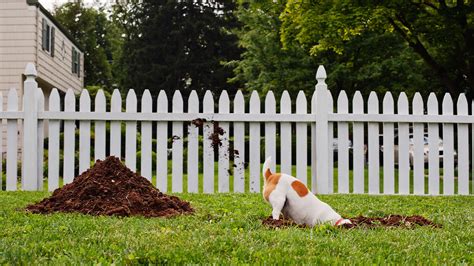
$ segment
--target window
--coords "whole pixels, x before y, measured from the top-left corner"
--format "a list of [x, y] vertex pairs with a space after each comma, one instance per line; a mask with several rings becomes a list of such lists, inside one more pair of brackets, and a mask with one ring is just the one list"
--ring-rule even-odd
[[73, 46], [72, 51], [72, 72], [73, 74], [77, 74], [78, 77], [80, 77], [80, 55], [81, 55], [79, 51], [77, 51]]
[[43, 18], [42, 23], [42, 49], [47, 52], [52, 56], [54, 57], [55, 45], [55, 28], [51, 25]]

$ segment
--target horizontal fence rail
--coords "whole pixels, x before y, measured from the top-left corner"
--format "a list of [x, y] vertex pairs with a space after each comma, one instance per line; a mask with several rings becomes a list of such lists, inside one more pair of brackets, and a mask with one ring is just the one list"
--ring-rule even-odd
[[[55, 88], [46, 97], [35, 81], [36, 70], [30, 63], [25, 72], [26, 77], [24, 99], [19, 98], [15, 89], [9, 91], [5, 109], [1, 93], [0, 118], [3, 122], [0, 132], [0, 156], [1, 188], [7, 190], [53, 190], [73, 181], [75, 177], [90, 168], [96, 160], [112, 155], [121, 158], [127, 167], [140, 173], [162, 191], [199, 193], [232, 192], [262, 192], [261, 162], [271, 155], [273, 159], [272, 170], [294, 175], [317, 194], [343, 193], [439, 195], [473, 194], [474, 115], [470, 114], [466, 97], [462, 93], [455, 103], [448, 93], [441, 101], [432, 93], [425, 103], [418, 92], [411, 101], [403, 92], [396, 99], [389, 91], [381, 99], [373, 91], [365, 101], [359, 91], [350, 99], [344, 90], [334, 100], [325, 83], [326, 75], [323, 66], [318, 69], [316, 90], [310, 98], [301, 91], [293, 100], [286, 90], [278, 100], [270, 90], [263, 98], [255, 90], [249, 95], [248, 102], [240, 90], [232, 97], [225, 91], [216, 99], [209, 90], [201, 100], [194, 90], [185, 102], [179, 90], [170, 95], [161, 90], [155, 99], [147, 89], [140, 98], [130, 89], [124, 98], [118, 90], [114, 90], [109, 100], [100, 89], [94, 98], [84, 89], [78, 98], [71, 89], [62, 97]], [[23, 110], [19, 109], [19, 100], [23, 102]]]

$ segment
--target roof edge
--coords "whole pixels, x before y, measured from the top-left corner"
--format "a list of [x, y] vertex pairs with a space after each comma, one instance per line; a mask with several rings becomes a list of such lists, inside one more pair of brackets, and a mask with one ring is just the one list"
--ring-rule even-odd
[[26, 0], [27, 4], [29, 5], [33, 5], [40, 9], [42, 13], [46, 15], [46, 17], [52, 21], [58, 29], [60, 29], [71, 42], [83, 53], [84, 53], [84, 49], [75, 39], [70, 33], [70, 32], [63, 27], [54, 17], [50, 12], [41, 5], [38, 0]]

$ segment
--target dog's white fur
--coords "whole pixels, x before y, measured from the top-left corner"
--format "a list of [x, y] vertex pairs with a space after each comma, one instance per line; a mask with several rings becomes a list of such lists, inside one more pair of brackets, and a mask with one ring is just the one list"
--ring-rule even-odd
[[[319, 224], [327, 223], [334, 225], [350, 224], [351, 220], [344, 219], [327, 204], [318, 199], [311, 191], [305, 191], [306, 187], [299, 180], [292, 176], [285, 174], [273, 174], [270, 170], [271, 157], [268, 157], [263, 166], [262, 172], [264, 179], [264, 198], [269, 202], [273, 209], [272, 214], [273, 219], [278, 220], [281, 213], [290, 218], [298, 224], [312, 226]], [[272, 178], [271, 175], [278, 175], [280, 178]], [[292, 184], [297, 181], [300, 184]], [[295, 190], [296, 186], [299, 192]]]

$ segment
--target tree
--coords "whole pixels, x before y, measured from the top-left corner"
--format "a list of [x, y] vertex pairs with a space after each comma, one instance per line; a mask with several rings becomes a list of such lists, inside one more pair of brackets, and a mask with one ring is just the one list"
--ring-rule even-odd
[[298, 44], [294, 45], [290, 44], [284, 49], [280, 41], [280, 35], [279, 35], [281, 24], [279, 17], [285, 6], [283, 2], [276, 3], [264, 1], [260, 2], [256, 2], [245, 3], [240, 5], [237, 13], [237, 17], [242, 26], [236, 32], [239, 39], [239, 44], [244, 50], [240, 60], [236, 60], [228, 63], [234, 67], [235, 77], [231, 79], [231, 82], [239, 81], [243, 83], [246, 90], [255, 90], [265, 93], [271, 90], [278, 95], [284, 90], [288, 90], [292, 95], [296, 95], [299, 90], [313, 91], [316, 81], [314, 77], [317, 66], [315, 58], [313, 58]]
[[163, 89], [170, 93], [179, 90], [186, 95], [192, 90], [196, 90], [200, 93], [208, 89], [218, 93], [223, 90], [236, 91], [237, 85], [230, 86], [226, 80], [232, 76], [232, 69], [222, 64], [227, 61], [237, 59], [240, 53], [235, 36], [229, 30], [237, 25], [232, 13], [233, 6], [232, 1], [200, 1], [196, 2], [192, 0], [180, 1], [168, 0], [166, 1], [144, 1], [140, 4], [119, 5], [115, 7], [114, 19], [122, 24], [125, 37], [123, 53], [121, 60], [122, 70], [124, 74], [121, 83], [125, 89], [133, 88], [139, 92], [145, 89], [157, 90]]
[[114, 59], [121, 48], [121, 42], [119, 28], [115, 27], [108, 19], [106, 14], [103, 9], [98, 9], [91, 7], [85, 7], [78, 1], [73, 3], [67, 3], [56, 8], [54, 12], [55, 17], [71, 34], [75, 38], [85, 51], [84, 56], [84, 80], [85, 86], [90, 86], [98, 85], [106, 87], [111, 87], [114, 83], [112, 72], [112, 66]]
[[[407, 1], [352, 1], [348, 0], [338, 1], [305, 1], [289, 0], [284, 11], [281, 15], [283, 21], [282, 34], [283, 43], [289, 43], [296, 41], [303, 45], [315, 56], [330, 52], [334, 54], [344, 56], [352, 48], [356, 40], [364, 41], [366, 36], [389, 36], [401, 40], [401, 43], [417, 56], [409, 55], [409, 51], [399, 47], [403, 53], [398, 62], [403, 65], [409, 64], [414, 65], [419, 61], [423, 61], [423, 67], [415, 72], [421, 75], [427, 75], [428, 79], [437, 80], [430, 89], [449, 92], [455, 96], [461, 92], [467, 92], [472, 95], [474, 88], [474, 3], [470, 1], [457, 1], [431, 0], [419, 1], [415, 0]], [[381, 47], [389, 52], [388, 47]], [[386, 44], [392, 45], [394, 41]]]

